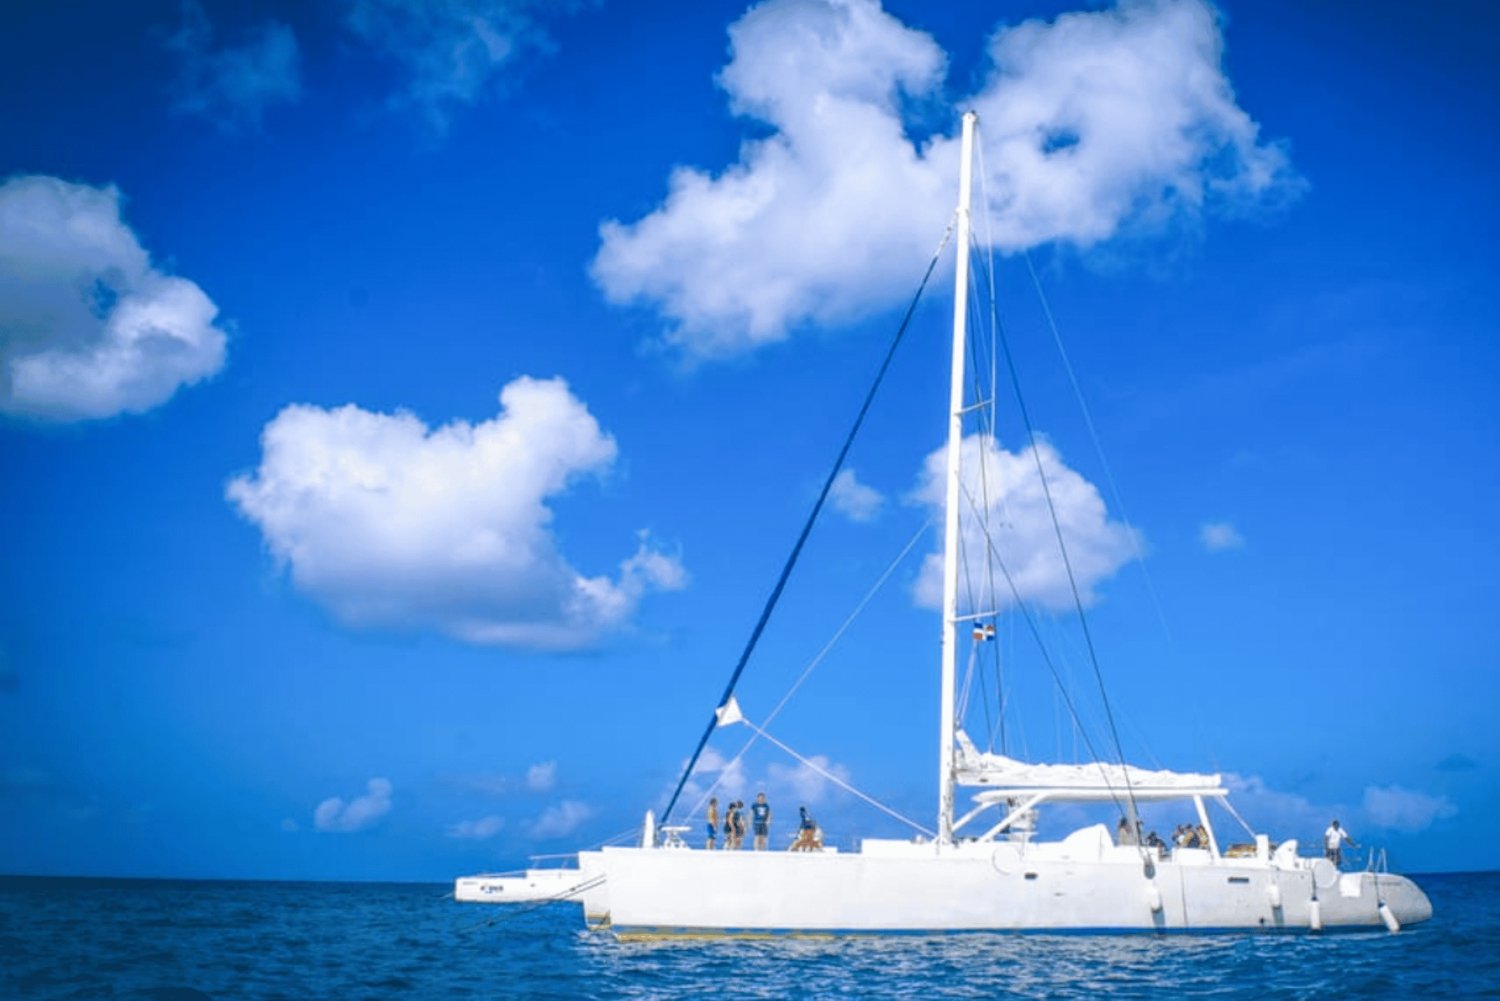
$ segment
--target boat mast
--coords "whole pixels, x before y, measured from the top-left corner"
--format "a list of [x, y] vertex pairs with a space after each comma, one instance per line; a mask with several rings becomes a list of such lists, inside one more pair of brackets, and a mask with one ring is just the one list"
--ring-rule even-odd
[[950, 844], [953, 838], [955, 715], [955, 677], [956, 673], [959, 509], [960, 497], [960, 452], [963, 435], [964, 387], [969, 260], [972, 147], [977, 114], [971, 110], [963, 115], [960, 186], [957, 210], [956, 257], [945, 514], [940, 713], [940, 765], [937, 843]]

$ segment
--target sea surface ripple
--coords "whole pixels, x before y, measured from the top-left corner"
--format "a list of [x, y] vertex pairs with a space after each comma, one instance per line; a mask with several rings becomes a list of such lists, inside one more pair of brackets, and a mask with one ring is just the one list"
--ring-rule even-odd
[[577, 906], [456, 905], [440, 885], [218, 882], [0, 877], [0, 999], [102, 998], [153, 1001], [398, 998], [827, 998], [874, 997], [1112, 999], [1179, 998], [1243, 999], [1500, 998], [1500, 873], [1419, 876], [1435, 904], [1435, 919], [1392, 936], [1382, 931], [1318, 936], [1255, 933], [1194, 936], [1078, 936], [997, 934], [627, 943], [583, 930]]

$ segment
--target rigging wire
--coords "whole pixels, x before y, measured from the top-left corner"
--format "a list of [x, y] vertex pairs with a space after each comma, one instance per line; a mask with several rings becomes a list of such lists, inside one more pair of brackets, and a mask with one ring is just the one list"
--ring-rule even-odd
[[[1022, 256], [1062, 364], [1070, 384], [1115, 504], [1119, 508], [1121, 517], [1127, 525], [1131, 522], [1120, 490], [1105, 455], [1100, 437], [1061, 337], [1060, 330], [1029, 253], [1023, 250]], [[1145, 554], [1136, 533], [1130, 532], [1133, 553], [1140, 567], [1159, 620], [1170, 646], [1173, 639], [1170, 627], [1154, 583], [1146, 569]]]
[[[900, 552], [865, 595], [765, 718], [764, 725], [769, 726], [789, 702], [793, 695], [822, 662], [918, 542], [926, 533], [933, 521], [930, 517], [922, 523]], [[702, 794], [693, 808], [694, 813], [701, 809], [707, 799], [745, 755], [758, 738], [752, 735], [729, 762], [720, 770], [718, 776]]]
[[[956, 217], [948, 225], [899, 326], [858, 414], [837, 456], [812, 509], [732, 673], [723, 693], [714, 710], [728, 702], [775, 608], [848, 453], [863, 423], [913, 317], [917, 306], [951, 236], [956, 222]], [[664, 825], [675, 806], [685, 784], [717, 725], [717, 713], [711, 712], [708, 722], [691, 756], [661, 817]]]
[[1013, 354], [1002, 327], [1000, 341], [1012, 387], [1025, 430], [1069, 583], [1074, 605], [1089, 658], [1095, 676], [1112, 739], [1120, 762], [1129, 804], [1129, 818], [1131, 829], [1136, 829], [1138, 809], [1113, 710], [1109, 698], [1079, 589], [1041, 457], [1036, 433], [1021, 389], [1019, 377]]
[[[988, 407], [979, 409], [979, 421], [981, 433], [980, 484], [987, 519], [990, 505], [989, 462], [983, 442], [997, 442], [997, 392], [996, 367], [998, 354], [995, 343], [999, 331], [998, 301], [993, 253], [993, 239], [987, 244], [988, 254], [977, 255], [977, 269], [988, 290], [988, 327], [991, 339], [989, 347], [990, 373]], [[995, 733], [998, 728], [1002, 754], [1008, 751], [1004, 694], [1004, 679], [997, 645], [993, 659], [997, 705], [997, 725], [987, 725], [988, 734], [987, 745], [993, 750]], [[990, 608], [1000, 609], [999, 591], [995, 576], [995, 561], [993, 552], [986, 547], [986, 565]], [[981, 366], [977, 351], [978, 337], [970, 341], [974, 351], [975, 395], [977, 401], [985, 399], [978, 375]], [[982, 204], [988, 204], [982, 150], [980, 154]], [[1003, 513], [1008, 520], [1008, 499], [1002, 490], [999, 497]], [[986, 211], [984, 218], [987, 233], [990, 225], [990, 214]]]
[[933, 831], [903, 815], [856, 788], [810, 759], [805, 758], [791, 748], [745, 718], [738, 720], [756, 733], [826, 779], [891, 817], [900, 821], [930, 837], [935, 836]]

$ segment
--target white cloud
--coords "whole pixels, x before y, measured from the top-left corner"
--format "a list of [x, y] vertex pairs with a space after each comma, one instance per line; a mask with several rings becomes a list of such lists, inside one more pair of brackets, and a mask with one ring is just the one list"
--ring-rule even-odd
[[226, 335], [212, 324], [219, 310], [195, 283], [157, 270], [134, 234], [120, 219], [120, 194], [114, 187], [96, 188], [45, 176], [24, 176], [0, 184], [0, 412], [48, 420], [75, 421], [145, 411], [166, 402], [178, 388], [210, 377], [224, 365]]
[[[947, 57], [929, 36], [904, 25], [871, 0], [769, 0], [752, 8], [730, 28], [732, 59], [719, 78], [734, 111], [772, 125], [772, 135], [743, 144], [739, 161], [716, 175], [683, 166], [672, 172], [663, 206], [635, 223], [604, 222], [592, 275], [611, 302], [650, 304], [671, 323], [666, 339], [691, 357], [725, 356], [783, 339], [799, 324], [841, 322], [890, 305], [909, 292], [956, 200], [956, 139], [941, 136], [920, 144], [908, 132], [910, 100], [938, 97]], [[994, 68], [980, 92], [959, 104], [980, 111], [984, 176], [980, 191], [992, 192], [992, 215], [977, 226], [976, 235], [1008, 251], [1056, 241], [1087, 247], [1126, 231], [1150, 231], [1193, 219], [1206, 208], [1240, 209], [1293, 192], [1298, 185], [1279, 146], [1259, 142], [1258, 127], [1237, 104], [1221, 66], [1222, 44], [1216, 12], [1202, 0], [1125, 1], [1117, 8], [1000, 28], [988, 44]]]
[[832, 762], [827, 756], [815, 755], [808, 759], [813, 765], [799, 762], [795, 766], [773, 763], [769, 765], [767, 785], [777, 789], [789, 789], [799, 804], [813, 804], [821, 802], [830, 789], [838, 787], [822, 773], [835, 776], [847, 785], [852, 779], [847, 766]]
[[391, 810], [393, 785], [386, 779], [377, 777], [367, 781], [367, 793], [346, 803], [341, 797], [332, 797], [320, 802], [314, 813], [314, 825], [318, 831], [346, 833], [364, 830]]
[[538, 14], [552, 16], [573, 10], [579, 4], [560, 0], [449, 0], [440, 4], [426, 0], [348, 0], [344, 24], [357, 36], [382, 54], [401, 64], [409, 78], [406, 87], [394, 103], [415, 107], [438, 132], [445, 130], [456, 108], [475, 103], [495, 89], [502, 70], [510, 69], [527, 52], [546, 52], [553, 46]]
[[214, 31], [200, 3], [187, 0], [182, 5], [182, 23], [166, 42], [167, 48], [179, 57], [181, 73], [174, 105], [177, 112], [208, 118], [223, 128], [258, 127], [266, 108], [272, 104], [296, 102], [301, 94], [299, 49], [292, 28], [275, 21], [264, 22], [247, 31], [242, 45], [213, 48]]
[[868, 522], [874, 520], [883, 506], [885, 499], [880, 492], [858, 481], [853, 469], [844, 469], [837, 475], [831, 487], [829, 497], [834, 509], [856, 522]]
[[1200, 539], [1203, 546], [1210, 552], [1215, 552], [1243, 548], [1244, 540], [1233, 524], [1226, 522], [1213, 522], [1202, 525], [1200, 531]]
[[1302, 830], [1319, 830], [1330, 814], [1329, 808], [1315, 804], [1299, 794], [1283, 792], [1272, 788], [1259, 776], [1244, 776], [1234, 773], [1225, 773], [1222, 777], [1223, 784], [1233, 795], [1233, 801], [1237, 807], [1251, 822], [1264, 827], [1276, 840], [1279, 832], [1290, 832]]
[[1371, 786], [1365, 789], [1363, 803], [1364, 811], [1376, 825], [1411, 834], [1426, 829], [1438, 820], [1455, 816], [1457, 807], [1446, 796], [1435, 796], [1394, 786], [1385, 787]]
[[526, 787], [530, 790], [536, 792], [543, 792], [551, 790], [555, 786], [557, 766], [555, 760], [532, 765], [528, 770], [526, 777]]
[[681, 588], [686, 576], [677, 560], [654, 550], [644, 536], [614, 576], [583, 576], [557, 551], [548, 502], [584, 475], [603, 473], [616, 457], [616, 444], [561, 379], [541, 380], [521, 377], [501, 390], [501, 414], [474, 426], [460, 420], [432, 430], [411, 413], [378, 414], [350, 405], [328, 410], [308, 405], [289, 405], [263, 429], [261, 467], [230, 482], [226, 496], [262, 531], [274, 556], [289, 569], [294, 584], [350, 624], [434, 629], [469, 642], [549, 649], [583, 648], [626, 624], [647, 590]]
[[592, 274], [610, 301], [654, 303], [676, 326], [667, 338], [692, 356], [726, 355], [784, 338], [788, 327], [803, 320], [832, 321], [859, 314], [876, 290], [907, 289], [932, 250], [952, 202], [943, 176], [929, 167], [906, 138], [898, 109], [902, 94], [930, 94], [943, 78], [944, 55], [928, 36], [912, 31], [868, 2], [809, 3], [772, 1], [753, 8], [730, 28], [732, 59], [720, 77], [735, 111], [774, 124], [775, 135], [743, 145], [740, 162], [715, 177], [688, 167], [674, 170], [664, 206], [636, 223], [605, 222]]
[[572, 800], [565, 800], [548, 808], [530, 825], [529, 832], [533, 838], [546, 839], [562, 837], [572, 833], [593, 815], [593, 809], [583, 802]]
[[[685, 804], [704, 799], [711, 785], [714, 794], [721, 799], [743, 798], [750, 787], [742, 759], [729, 759], [712, 747], [705, 747], [695, 766], [692, 775], [684, 785], [681, 799]], [[687, 767], [687, 759], [683, 759], [681, 767]]]
[[490, 815], [479, 819], [462, 821], [450, 826], [447, 831], [447, 836], [458, 839], [471, 840], [486, 840], [492, 838], [502, 830], [504, 825], [504, 819], [498, 816]]
[[[1016, 598], [998, 566], [993, 575], [996, 593], [988, 594], [989, 573], [983, 571], [989, 546], [977, 511], [987, 514], [989, 541], [1007, 568], [1021, 600], [1055, 609], [1072, 608], [1073, 595], [1035, 458], [1027, 448], [1014, 453], [1004, 450], [993, 437], [971, 434], [961, 441], [963, 484], [967, 497], [961, 496], [961, 547], [978, 589], [976, 600], [993, 609], [1011, 606]], [[1050, 444], [1039, 440], [1037, 449], [1080, 595], [1086, 603], [1093, 600], [1093, 588], [1138, 554], [1139, 544], [1133, 529], [1111, 519], [1096, 487], [1065, 464]], [[940, 518], [945, 503], [946, 445], [929, 454], [913, 497]], [[914, 589], [916, 601], [926, 607], [939, 607], [942, 597], [942, 556], [940, 551], [928, 554]]]

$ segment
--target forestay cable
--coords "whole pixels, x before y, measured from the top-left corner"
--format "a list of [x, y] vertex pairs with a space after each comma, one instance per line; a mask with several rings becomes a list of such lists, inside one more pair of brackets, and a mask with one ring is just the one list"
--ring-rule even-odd
[[741, 655], [722, 696], [718, 701], [661, 817], [661, 822], [665, 824], [676, 804], [686, 783], [717, 725], [717, 709], [728, 702], [773, 612], [848, 453], [862, 425], [914, 314], [923, 293], [953, 232], [955, 222], [951, 219], [900, 324], [882, 363], [817, 499], [789, 556]]

